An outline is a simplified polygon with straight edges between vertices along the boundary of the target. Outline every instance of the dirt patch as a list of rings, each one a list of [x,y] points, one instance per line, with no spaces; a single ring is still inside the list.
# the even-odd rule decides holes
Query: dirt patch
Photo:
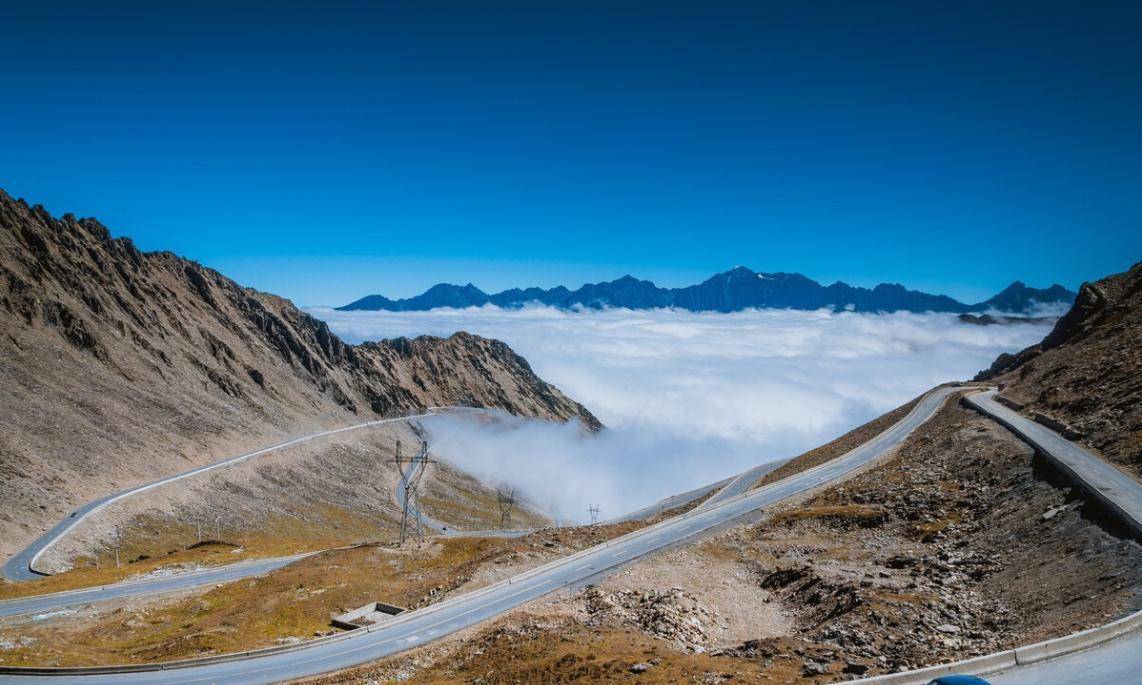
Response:
[[[846,505],[801,507],[780,512],[771,519],[774,524],[790,524],[797,521],[806,520],[824,521],[837,526],[871,528],[879,526],[886,522],[887,514],[885,510],[879,507],[850,504]]]
[[[718,558],[703,546],[671,549],[624,569],[577,598],[577,606],[599,624],[638,629],[663,639],[672,640],[691,651],[725,648],[753,638],[786,635],[792,630],[792,624],[779,605],[772,601],[771,593],[758,590],[755,574],[749,568],[728,558]],[[603,610],[608,602],[622,610],[609,612]],[[681,631],[670,630],[669,625],[676,625]],[[656,628],[648,627],[656,622],[661,624]]]
[[[744,659],[678,651],[665,642],[631,630],[587,626],[574,618],[513,612],[462,643],[452,643],[443,648],[427,647],[379,664],[303,681],[307,685],[323,685],[403,681],[430,684],[465,682],[501,685],[524,683],[595,683],[632,682],[663,684],[668,683],[791,682],[814,682],[813,678],[802,680],[802,658],[791,651],[754,662]]]

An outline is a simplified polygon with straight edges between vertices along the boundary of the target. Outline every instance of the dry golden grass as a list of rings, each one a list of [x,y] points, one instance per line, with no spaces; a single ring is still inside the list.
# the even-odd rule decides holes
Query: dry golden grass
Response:
[[[199,595],[164,604],[121,609],[74,627],[63,625],[22,625],[0,631],[0,637],[18,643],[16,636],[33,637],[33,643],[3,652],[5,663],[67,665],[153,662],[253,649],[329,631],[331,616],[376,600],[410,608],[435,601],[465,582],[479,566],[509,551],[513,541],[488,538],[441,539],[405,549],[368,546],[322,552],[264,575],[221,585]]]
[[[936,521],[920,523],[914,526],[915,535],[922,541],[926,542],[930,540],[932,536],[950,526],[957,524],[961,520],[958,515],[952,514]]]
[[[797,521],[814,520],[820,520],[836,524],[866,527],[878,526],[886,521],[887,515],[882,508],[866,505],[848,504],[846,505],[818,506],[800,507],[777,513],[771,520],[773,524],[780,524],[791,525]]]
[[[96,566],[94,560],[86,560],[92,564],[69,572],[33,581],[18,583],[6,581],[0,584],[0,599],[8,599],[110,584],[163,567],[181,564],[209,566],[226,564],[255,558],[245,551],[237,554],[232,553],[236,548],[228,545],[206,544],[195,548],[171,551],[160,558],[154,558],[128,563],[125,555],[121,555],[121,568],[115,568],[113,556]]]
[[[355,513],[331,506],[313,507],[303,519],[282,516],[266,518],[257,529],[230,530],[222,529],[216,532],[211,526],[203,526],[203,540],[222,544],[199,545],[197,526],[163,517],[137,516],[126,529],[130,532],[122,541],[118,554],[120,564],[116,569],[114,548],[104,548],[98,555],[76,558],[75,569],[38,580],[20,583],[0,582],[0,600],[110,584],[161,568],[178,565],[215,566],[268,557],[283,556],[344,546],[361,542],[394,539],[397,530],[393,521],[364,521]]]
[[[641,527],[638,522],[618,525],[543,530],[521,538],[432,538],[419,546],[410,543],[403,547],[372,545],[321,552],[264,575],[221,585],[195,596],[161,604],[124,608],[73,624],[22,625],[0,631],[0,639],[16,643],[19,636],[35,638],[33,643],[0,652],[5,663],[25,665],[83,665],[163,661],[270,646],[284,640],[308,639],[330,630],[331,617],[374,600],[410,608],[420,608],[466,588],[477,571],[499,563],[533,566]],[[233,548],[211,544],[186,552],[204,558],[230,554]],[[152,561],[133,563],[136,572]]]

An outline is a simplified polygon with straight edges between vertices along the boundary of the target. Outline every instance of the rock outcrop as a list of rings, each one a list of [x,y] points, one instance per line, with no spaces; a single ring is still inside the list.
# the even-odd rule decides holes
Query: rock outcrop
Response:
[[[1071,426],[1086,437],[1090,445],[1137,476],[1142,474],[1142,403],[1142,262],[1125,272],[1082,286],[1074,304],[1042,342],[1014,354],[1001,354],[988,369],[977,375],[976,380],[994,381],[1004,385],[1004,395],[1031,410],[1042,412]]]

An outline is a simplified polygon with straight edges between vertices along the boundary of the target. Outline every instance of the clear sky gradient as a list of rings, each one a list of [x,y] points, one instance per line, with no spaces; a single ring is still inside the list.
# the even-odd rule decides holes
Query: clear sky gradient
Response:
[[[55,211],[95,216],[145,249],[169,249],[303,304],[341,304],[365,294],[411,295],[439,281],[473,282],[484,288],[582,283],[631,273],[669,285],[685,284],[738,264],[866,285],[886,280],[971,300],[984,298],[1016,278],[1038,285],[1077,283],[1128,267],[1142,256],[1142,8],[1137,2],[902,2],[410,2],[3,3],[0,7],[0,187]]]

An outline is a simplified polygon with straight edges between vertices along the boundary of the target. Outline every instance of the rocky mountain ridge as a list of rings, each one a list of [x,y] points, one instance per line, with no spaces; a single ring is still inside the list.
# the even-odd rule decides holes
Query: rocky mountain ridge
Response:
[[[1026,314],[1038,305],[1071,304],[1076,294],[1057,284],[1045,289],[1035,289],[1017,280],[993,298],[974,304],[965,304],[949,297],[910,290],[899,284],[881,284],[871,289],[853,286],[840,282],[825,286],[799,273],[765,273],[737,266],[729,271],[715,275],[700,284],[679,288],[661,288],[650,281],[637,279],[628,275],[614,281],[584,285],[573,291],[561,286],[549,289],[533,288],[522,289],[514,288],[489,295],[472,284],[462,286],[439,284],[412,298],[393,300],[380,295],[371,295],[339,308],[343,311],[360,310],[421,311],[443,307],[460,308],[490,304],[508,308],[537,303],[560,308],[584,307],[591,308],[614,307],[637,309],[673,307],[691,311],[729,312],[752,308],[786,308],[804,310],[831,308],[837,311],[882,312],[902,311],[967,313],[993,310]]]
[[[415,412],[432,405],[474,405],[554,420],[580,419],[590,429],[601,426],[591,413],[536,376],[525,360],[503,343],[459,332],[447,339],[431,337],[401,338],[354,346],[342,342],[326,325],[282,298],[241,286],[219,273],[168,252],[143,253],[127,238],[115,238],[95,219],[59,218],[0,191],[0,376],[4,390],[0,403],[6,424],[0,438],[0,538],[6,551],[64,515],[67,508],[102,494],[304,432]]]

